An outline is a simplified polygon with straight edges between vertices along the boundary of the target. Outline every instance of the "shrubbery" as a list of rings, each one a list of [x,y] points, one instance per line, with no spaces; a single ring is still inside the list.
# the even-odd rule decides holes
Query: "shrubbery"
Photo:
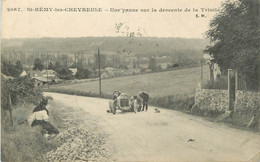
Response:
[[[75,76],[77,79],[83,79],[90,78],[91,73],[88,69],[82,68],[77,68],[77,72]]]
[[[6,80],[3,78],[1,78],[1,88],[2,86],[1,93],[1,105],[2,109],[8,109],[9,105],[9,93],[10,95],[12,104],[16,104],[19,102],[37,103],[42,96],[42,90],[36,87],[35,86],[35,81],[30,78],[29,76],[24,76],[26,77],[22,77],[11,79]]]
[[[68,69],[70,68],[63,67],[61,68],[56,70],[57,74],[58,72],[58,76],[60,79],[71,80],[69,79],[73,79],[76,78],[72,75],[72,71]]]
[[[150,99],[149,103],[154,106],[163,107],[168,109],[179,110],[185,112],[190,112],[191,109],[194,104],[194,96],[182,95],[174,95],[176,96],[171,95],[169,96],[160,97],[152,98]]]
[[[1,69],[1,71],[4,75],[9,76],[15,77],[19,77],[22,72],[23,68],[20,62],[21,61],[17,61],[15,65],[14,65],[9,62],[2,60]]]

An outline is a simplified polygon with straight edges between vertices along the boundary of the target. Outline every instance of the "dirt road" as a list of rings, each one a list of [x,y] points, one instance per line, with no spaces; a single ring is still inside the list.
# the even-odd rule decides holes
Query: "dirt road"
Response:
[[[99,126],[101,126],[109,135],[107,140],[111,146],[110,149],[114,152],[110,160],[121,161],[241,161],[248,160],[260,152],[260,134],[231,128],[223,124],[210,122],[198,117],[185,114],[172,110],[160,109],[160,113],[154,113],[154,107],[149,107],[148,112],[140,112],[136,114],[131,112],[125,113],[118,112],[115,116],[105,111],[108,110],[108,100],[104,99],[93,98],[51,93],[45,93],[46,96],[52,96],[55,103],[74,108],[79,108],[91,115],[91,119],[86,118],[86,121],[95,118]],[[190,139],[194,139],[194,141],[187,141]]]

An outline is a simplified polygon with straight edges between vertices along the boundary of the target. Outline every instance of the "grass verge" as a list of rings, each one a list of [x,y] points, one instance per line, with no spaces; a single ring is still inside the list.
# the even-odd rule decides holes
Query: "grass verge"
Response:
[[[26,161],[38,161],[36,162],[46,161],[44,158],[44,154],[49,151],[57,147],[53,144],[48,142],[45,138],[41,133],[40,127],[30,127],[27,122],[27,117],[32,114],[32,111],[35,106],[31,104],[19,104],[13,107],[13,126],[10,125],[10,119],[8,111],[2,110],[1,115],[2,120],[1,121],[1,130],[2,128],[1,135],[1,157],[2,161],[8,162],[12,162],[17,161],[15,162]]]

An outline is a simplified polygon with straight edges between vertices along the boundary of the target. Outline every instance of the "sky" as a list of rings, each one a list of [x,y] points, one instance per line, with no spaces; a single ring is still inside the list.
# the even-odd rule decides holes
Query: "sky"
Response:
[[[157,37],[171,37],[194,38],[203,38],[203,34],[208,30],[210,21],[217,12],[216,11],[220,6],[222,0],[94,0],[21,0],[6,0],[2,2],[2,38],[30,38],[53,37],[75,37],[126,36],[128,32],[141,33],[142,36]],[[102,12],[68,12],[69,8],[102,8]],[[45,12],[33,11],[27,11],[28,7],[34,9],[39,7],[56,9],[62,9],[63,11],[56,12],[52,11]],[[138,12],[132,12],[122,13],[122,9],[138,9]],[[174,9],[176,12],[159,12],[160,8],[165,9]],[[123,23],[117,32],[115,24]],[[211,12],[203,12],[201,8],[211,9]],[[111,12],[110,8],[119,9],[119,12]],[[140,12],[141,9],[149,9],[149,12]],[[20,8],[20,11],[10,11],[14,8]],[[152,8],[157,10],[157,12],[151,12]],[[198,11],[194,13],[193,9],[198,9]],[[190,9],[190,11],[185,11],[185,9]]]

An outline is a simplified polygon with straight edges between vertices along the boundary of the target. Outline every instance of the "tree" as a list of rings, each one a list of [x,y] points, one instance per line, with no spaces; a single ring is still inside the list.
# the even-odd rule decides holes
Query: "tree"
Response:
[[[76,71],[75,77],[78,79],[82,79],[89,78],[89,77],[91,73],[88,69],[82,68],[77,68],[77,73]]]
[[[123,64],[122,64],[118,67],[122,69],[128,70],[128,69],[127,65]]]
[[[76,71],[75,77],[78,79],[82,79],[89,78],[92,72],[87,68],[86,69],[86,64],[83,64],[83,60],[81,59],[80,58],[78,62],[74,62],[71,66],[71,68],[77,68],[77,73]]]
[[[106,65],[107,59],[105,55],[100,54],[100,63],[101,69],[107,68],[106,67]],[[99,59],[97,54],[95,54],[95,63],[97,69],[99,65]]]
[[[35,58],[33,70],[38,70],[42,71],[44,69],[44,65],[43,65],[41,60],[37,58],[36,60]]]
[[[74,62],[70,67],[71,68],[83,68],[83,63],[80,59],[78,62]]]
[[[56,61],[54,67],[54,71],[58,72],[62,67],[59,61]]]
[[[66,54],[62,55],[61,56],[61,64],[66,67],[68,66],[69,59],[68,55],[64,55]]]
[[[1,90],[1,108],[4,109],[8,109],[10,103],[9,102],[9,92],[11,98],[12,104],[17,104],[19,100],[20,101],[25,101],[30,102],[32,103],[37,102],[38,99],[42,97],[42,91],[40,88],[36,87],[35,86],[35,80],[29,77],[30,76],[26,76],[24,77],[18,77],[13,79],[9,79],[7,80],[3,78],[1,80],[2,89]]]
[[[22,66],[19,62],[15,65],[11,64],[11,62],[9,62],[2,60],[1,71],[4,75],[15,77],[19,77],[22,72]]]
[[[54,66],[52,62],[50,62],[48,66],[48,69],[50,69],[54,70]]]
[[[245,81],[248,89],[259,89],[259,47],[259,21],[260,23],[259,14],[259,0],[237,0],[235,1],[225,1],[222,5],[221,10],[213,19],[210,24],[210,29],[206,33],[206,38],[210,38],[211,45],[207,46],[204,52],[210,54],[214,58],[214,62],[220,66],[222,73],[226,73],[229,68],[233,69],[237,69],[240,74]]]
[[[16,63],[16,68],[20,70],[21,72],[23,69],[21,62],[18,60]]]
[[[149,61],[149,63],[148,68],[152,70],[153,71],[157,70],[157,63],[155,58],[153,57],[151,57]]]
[[[66,79],[67,80],[72,79],[75,77],[72,75],[72,71],[65,67],[60,68],[58,71],[55,72],[57,72],[60,79]]]

